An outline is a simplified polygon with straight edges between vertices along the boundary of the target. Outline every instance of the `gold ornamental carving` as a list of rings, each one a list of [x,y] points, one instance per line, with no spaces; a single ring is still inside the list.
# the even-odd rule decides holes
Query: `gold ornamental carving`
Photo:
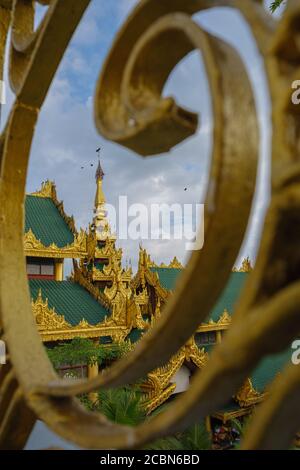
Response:
[[[87,255],[86,234],[82,229],[78,234],[74,235],[74,242],[64,247],[59,247],[54,243],[48,246],[43,245],[41,241],[37,239],[30,228],[29,231],[24,234],[24,247],[25,255],[28,256],[49,257],[52,258],[72,258],[83,257]]]
[[[58,315],[53,307],[51,310],[48,305],[48,299],[43,300],[41,289],[39,289],[38,295],[35,301],[32,301],[32,308],[35,321],[37,325],[38,329],[41,333],[45,330],[51,331],[59,329],[71,329],[72,327],[65,319],[63,315]]]
[[[262,401],[263,397],[263,395],[256,391],[253,386],[252,382],[250,378],[248,378],[243,385],[236,395],[235,398],[241,407],[245,407],[250,406],[256,404],[261,401]]]

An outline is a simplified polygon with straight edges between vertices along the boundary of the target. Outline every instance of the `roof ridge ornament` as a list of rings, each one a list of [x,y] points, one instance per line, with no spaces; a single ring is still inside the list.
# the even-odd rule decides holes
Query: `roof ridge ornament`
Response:
[[[30,194],[30,195],[43,198],[50,198],[54,200],[57,199],[56,186],[55,182],[47,179],[47,180],[42,182],[41,184],[41,188],[35,192],[31,193]]]
[[[183,269],[184,267],[175,255],[173,259],[169,264],[170,265],[163,265],[163,263],[162,262],[161,267],[171,268],[176,269]]]
[[[73,235],[77,235],[77,231],[75,225],[75,221],[73,216],[68,216],[64,209],[64,205],[63,201],[58,200],[57,195],[56,186],[55,182],[48,180],[42,182],[40,190],[29,194],[29,195],[42,198],[50,198],[53,202],[59,212],[61,216],[64,220],[73,234]]]
[[[72,244],[69,244],[63,247],[59,247],[54,243],[49,244],[51,245],[46,246],[40,241],[42,240],[37,239],[31,228],[24,235],[23,239],[23,243],[24,249],[26,256],[34,256],[50,258],[73,258],[82,257],[87,255],[87,235],[82,228],[79,233],[74,236],[74,240]]]
[[[241,407],[245,407],[250,406],[257,403],[262,400],[263,396],[262,394],[257,391],[254,387],[251,379],[247,378],[235,396],[235,398],[238,403]]]
[[[253,269],[253,265],[252,267],[251,261],[249,257],[243,258],[241,266],[239,268],[235,267],[233,268],[233,272],[241,272],[248,273],[252,271]]]

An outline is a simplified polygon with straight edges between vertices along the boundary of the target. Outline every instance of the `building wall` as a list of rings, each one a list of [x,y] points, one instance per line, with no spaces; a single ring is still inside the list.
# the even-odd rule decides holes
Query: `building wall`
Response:
[[[174,394],[180,393],[185,391],[189,388],[191,373],[189,369],[185,366],[183,365],[170,380],[171,383],[176,383],[176,388],[173,393]]]

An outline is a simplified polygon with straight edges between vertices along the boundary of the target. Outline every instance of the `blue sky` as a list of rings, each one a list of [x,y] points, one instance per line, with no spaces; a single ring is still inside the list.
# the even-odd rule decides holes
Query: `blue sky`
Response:
[[[148,205],[153,202],[179,203],[202,202],[209,166],[212,123],[209,90],[201,58],[195,51],[177,66],[167,84],[164,94],[174,96],[183,106],[201,114],[201,125],[196,135],[178,146],[168,154],[144,159],[117,145],[106,141],[96,132],[93,120],[93,96],[97,79],[114,37],[137,0],[93,0],[74,36],[57,73],[40,116],[33,143],[27,185],[28,192],[38,189],[41,181],[48,178],[56,181],[59,198],[64,200],[66,211],[75,216],[78,226],[86,227],[92,216],[95,187],[94,177],[96,158],[95,148],[102,146],[102,162],[105,173],[104,189],[109,203],[116,204],[118,195],[127,195],[130,202],[142,202]],[[268,182],[269,166],[270,136],[268,91],[262,62],[248,28],[238,13],[225,7],[194,15],[194,19],[204,28],[232,44],[242,56],[254,86],[258,113],[262,132],[260,176],[255,207],[253,213],[253,228],[248,235],[239,258],[249,256],[254,259],[262,220],[269,194]],[[183,262],[187,257],[183,241],[155,241],[143,243],[157,262],[166,262],[176,254]],[[122,241],[121,245],[124,250],[124,260],[129,257],[135,267],[138,255],[138,242]],[[37,23],[46,9],[40,6],[37,11]],[[5,116],[13,97],[8,93],[8,103],[3,111]]]

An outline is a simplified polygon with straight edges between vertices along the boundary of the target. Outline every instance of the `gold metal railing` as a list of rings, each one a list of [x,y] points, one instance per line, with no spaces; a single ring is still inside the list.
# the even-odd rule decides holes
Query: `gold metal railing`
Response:
[[[1,156],[0,193],[0,333],[7,343],[11,364],[0,370],[0,448],[23,447],[35,417],[42,419],[58,434],[86,448],[116,448],[137,447],[150,440],[177,430],[214,411],[236,392],[263,356],[285,349],[300,328],[300,223],[299,108],[291,103],[291,83],[299,77],[300,51],[299,40],[300,4],[298,0],[288,0],[284,16],[278,23],[267,14],[259,0],[141,0],[119,33],[104,66],[98,82],[95,99],[96,126],[102,135],[145,156],[166,151],[196,131],[197,116],[176,105],[173,99],[160,96],[165,83],[176,64],[193,49],[200,49],[203,55],[211,90],[214,119],[212,163],[206,203],[206,228],[204,249],[193,254],[176,294],[172,297],[161,319],[134,351],[104,374],[89,382],[68,383],[58,379],[46,355],[35,327],[30,305],[23,255],[23,208],[26,174],[34,129],[47,92],[70,39],[90,0],[38,0],[49,7],[40,27],[33,31],[34,0],[0,0],[0,64],[2,70],[8,29],[11,33],[9,76],[15,100],[0,141]],[[210,312],[226,283],[243,241],[255,188],[259,140],[257,117],[252,90],[243,63],[231,46],[203,31],[191,18],[192,13],[217,6],[230,6],[239,10],[251,28],[266,67],[272,104],[273,144],[272,157],[272,196],[265,222],[257,263],[249,278],[224,341],[216,347],[206,367],[197,374],[189,390],[172,406],[149,422],[134,428],[108,424],[104,417],[84,411],[73,397],[100,387],[119,386],[135,380],[165,363],[188,339]],[[273,384],[272,392],[255,417],[244,440],[244,448],[280,448],[288,446],[300,424],[300,368],[290,365]]]

